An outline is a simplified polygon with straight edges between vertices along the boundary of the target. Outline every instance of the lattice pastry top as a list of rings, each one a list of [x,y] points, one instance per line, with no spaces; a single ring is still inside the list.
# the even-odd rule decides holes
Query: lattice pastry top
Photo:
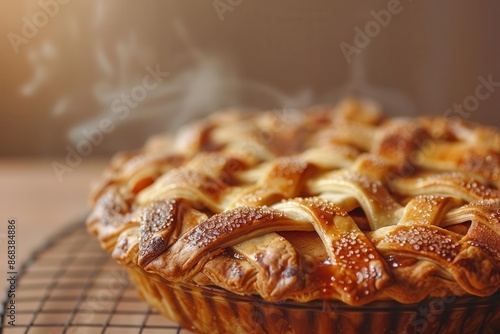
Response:
[[[405,303],[417,302],[427,297],[470,294],[484,297],[500,289],[500,134],[496,130],[454,119],[434,118],[382,118],[377,106],[369,102],[348,99],[336,107],[319,107],[300,112],[286,110],[257,113],[226,111],[183,129],[174,137],[153,138],[141,151],[117,155],[91,198],[94,209],[87,222],[88,230],[98,237],[103,247],[112,252],[114,258],[125,265],[138,266],[150,273],[168,280],[218,286],[237,294],[259,295],[269,301],[291,300],[336,299],[352,305],[361,305],[375,300],[392,299]]]

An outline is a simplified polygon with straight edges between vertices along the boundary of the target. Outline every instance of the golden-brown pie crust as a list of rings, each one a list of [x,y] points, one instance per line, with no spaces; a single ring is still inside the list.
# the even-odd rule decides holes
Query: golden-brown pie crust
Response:
[[[500,289],[500,134],[496,130],[462,121],[426,117],[385,119],[373,104],[349,99],[335,107],[318,107],[303,111],[275,111],[256,113],[224,111],[182,130],[173,138],[167,136],[155,138],[140,151],[117,155],[92,196],[93,211],[87,221],[88,228],[116,260],[135,270],[140,269],[167,281],[217,286],[236,294],[257,295],[268,301],[293,300],[303,302],[319,299],[339,300],[350,305],[363,305],[373,301],[391,299],[404,303],[416,303],[430,296],[491,295]]]

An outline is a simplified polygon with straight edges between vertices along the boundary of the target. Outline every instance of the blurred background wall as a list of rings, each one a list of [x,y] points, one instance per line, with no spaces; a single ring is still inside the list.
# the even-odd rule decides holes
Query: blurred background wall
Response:
[[[345,1],[314,1],[294,0],[286,1],[240,0],[176,1],[154,0],[142,1],[100,0],[2,0],[0,6],[0,156],[56,156],[65,154],[88,137],[94,140],[89,155],[106,155],[119,150],[140,147],[151,133],[174,130],[187,121],[221,108],[236,106],[273,109],[302,107],[320,103],[335,103],[343,96],[354,93],[378,100],[391,115],[432,114],[460,118],[500,126],[500,2],[407,0]]]

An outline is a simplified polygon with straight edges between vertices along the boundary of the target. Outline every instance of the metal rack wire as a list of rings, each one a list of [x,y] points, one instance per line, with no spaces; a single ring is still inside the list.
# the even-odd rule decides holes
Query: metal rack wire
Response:
[[[141,334],[174,333],[185,334],[190,333],[152,309],[138,297],[136,290],[129,281],[125,271],[105,252],[100,247],[97,241],[88,235],[83,224],[78,224],[54,238],[32,256],[23,266],[18,273],[16,295],[16,313],[15,326],[10,325],[4,311],[9,300],[6,293],[0,313],[0,332],[7,334],[53,334],[57,333],[88,334],[100,333]]]

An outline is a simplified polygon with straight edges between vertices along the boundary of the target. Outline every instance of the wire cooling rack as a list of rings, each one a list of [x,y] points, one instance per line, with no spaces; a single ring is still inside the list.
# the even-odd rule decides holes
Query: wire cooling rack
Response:
[[[9,319],[4,311],[9,300],[6,293],[0,313],[1,320],[0,332],[7,334],[54,334],[59,333],[82,334],[92,333],[121,334],[155,334],[159,333],[172,334],[178,333],[187,334],[192,333],[181,328],[151,308],[139,298],[125,271],[105,252],[101,249],[97,241],[88,235],[83,224],[78,224],[54,238],[32,256],[23,266],[18,274],[15,301],[16,308],[15,327],[8,324]]]

